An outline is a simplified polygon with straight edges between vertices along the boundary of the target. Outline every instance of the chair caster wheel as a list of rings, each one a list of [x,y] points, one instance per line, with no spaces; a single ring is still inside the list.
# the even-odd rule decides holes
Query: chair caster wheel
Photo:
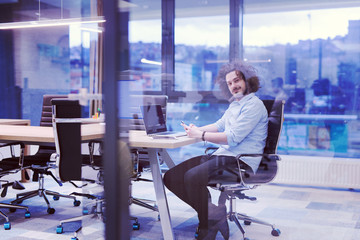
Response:
[[[135,223],[134,222],[132,226],[133,230],[139,230],[140,228],[140,223],[136,222]]]
[[[13,213],[14,212],[16,212],[16,208],[10,208],[9,211]]]
[[[5,222],[4,225],[4,229],[6,230],[10,230],[11,228],[11,223],[9,222]]]
[[[247,225],[251,225],[251,221],[246,221],[245,219],[244,224]]]
[[[73,206],[79,206],[81,203],[81,201],[77,200],[75,200],[73,204],[75,205]]]
[[[53,208],[48,208],[47,211],[48,214],[54,214],[55,213],[55,209]]]
[[[55,200],[55,201],[59,200],[60,197],[55,195],[53,196],[53,200]]]
[[[58,227],[57,225],[56,232],[58,234],[62,234],[63,232],[63,228],[60,224]]]
[[[281,233],[279,229],[273,229],[271,233],[272,236],[280,236]]]
[[[197,227],[196,230],[194,237],[196,239],[198,239],[199,235],[199,227]]]
[[[31,216],[30,212],[28,211],[26,211],[25,214],[25,218],[30,218]]]
[[[89,214],[89,210],[86,208],[84,208],[82,212],[83,212],[83,215],[88,215]]]

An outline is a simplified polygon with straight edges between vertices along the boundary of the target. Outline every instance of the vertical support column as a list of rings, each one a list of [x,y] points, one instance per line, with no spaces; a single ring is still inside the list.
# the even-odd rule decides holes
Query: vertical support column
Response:
[[[243,59],[243,15],[244,11],[243,6],[243,0],[230,0],[229,8],[230,18],[230,35],[229,60],[231,61],[237,59]]]
[[[104,7],[104,16],[106,21],[104,35],[104,79],[103,90],[105,101],[104,111],[106,115],[106,125],[104,143],[104,168],[106,212],[105,235],[105,239],[111,239],[115,240],[130,239],[129,232],[130,228],[129,215],[129,208],[128,204],[129,196],[128,176],[124,169],[119,167],[119,162],[128,160],[119,153],[119,138],[118,115],[118,95],[119,83],[118,83],[120,72],[128,67],[128,37],[128,12],[122,12],[118,4],[118,0],[107,0],[103,1]]]

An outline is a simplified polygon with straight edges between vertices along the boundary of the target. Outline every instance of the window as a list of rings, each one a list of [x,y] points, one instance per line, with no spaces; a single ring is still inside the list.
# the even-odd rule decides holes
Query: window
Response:
[[[175,91],[211,91],[215,89],[215,80],[218,69],[224,61],[228,61],[229,56],[228,52],[229,44],[229,7],[227,2],[219,0],[215,1],[193,1],[184,3],[182,0],[176,0],[175,5]]]
[[[132,1],[135,7],[129,12],[130,18],[129,24],[130,62],[130,68],[131,72],[130,75],[131,81],[129,87],[132,92],[157,91],[161,91],[161,67],[162,63],[161,48],[161,1],[149,1],[141,1],[141,4],[137,1]]]
[[[264,98],[282,98],[286,100],[285,113],[285,121],[279,149],[283,153],[305,155],[330,155],[338,157],[360,157],[359,142],[356,137],[360,129],[357,117],[359,109],[358,103],[359,89],[360,55],[356,48],[360,41],[359,33],[360,25],[360,18],[358,14],[360,6],[349,8],[340,4],[331,8],[320,4],[318,9],[313,9],[312,5],[294,7],[289,3],[269,11],[257,6],[255,2],[246,1],[245,7],[243,39],[245,60],[251,63],[260,69],[262,80],[262,88],[259,95]]]

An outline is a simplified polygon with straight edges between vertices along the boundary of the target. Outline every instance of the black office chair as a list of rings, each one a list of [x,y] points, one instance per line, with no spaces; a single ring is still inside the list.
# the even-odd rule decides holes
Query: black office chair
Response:
[[[165,95],[131,95],[131,108],[130,110],[133,117],[129,123],[129,130],[135,130],[144,131],[145,129],[143,120],[141,116],[140,105],[161,105],[164,115],[165,120],[166,118],[166,109],[168,97]],[[145,167],[149,167],[149,160],[148,153],[146,148],[133,148],[133,146],[130,150],[133,155],[134,167],[134,174],[131,180],[134,181],[143,181],[152,182],[152,179],[147,179],[141,178],[141,173]],[[152,200],[136,198],[132,196],[131,191],[132,185],[130,182],[130,204],[134,203],[135,204],[146,208],[158,212],[158,208],[156,205],[156,201]],[[132,229],[138,229],[138,225],[134,224]],[[160,162],[161,160],[161,156],[159,156]],[[153,204],[155,205],[150,205],[149,203]]]
[[[73,200],[73,206],[79,206],[81,202],[77,200],[75,196],[65,195],[60,193],[45,189],[44,184],[44,175],[49,175],[62,187],[62,183],[53,175],[51,169],[57,168],[54,159],[51,157],[56,153],[55,146],[40,146],[36,154],[27,156],[24,157],[24,167],[33,171],[33,176],[32,181],[39,181],[39,188],[35,190],[18,194],[16,199],[11,202],[13,204],[21,203],[25,200],[34,197],[38,196],[43,198],[48,206],[47,211],[50,215],[55,213],[55,209],[51,207],[50,203],[46,195],[52,195],[54,200],[59,200],[60,197],[64,198],[68,198]],[[66,98],[66,95],[44,95],[43,98],[42,114],[40,124],[40,126],[45,127],[52,127],[52,123],[51,116],[52,115],[51,100],[54,98]],[[25,171],[26,179],[30,179],[29,178],[27,171]]]
[[[12,143],[8,144],[4,144],[0,146],[0,148],[10,147],[11,157],[6,159],[6,161],[0,161],[0,178],[10,174],[14,174],[18,172],[23,169],[23,161],[24,147],[25,147],[23,143]],[[0,188],[4,189],[2,190],[0,195],[2,198],[6,196],[8,189],[11,185],[13,189],[19,189],[21,190],[25,188],[22,184],[17,181],[11,182],[4,180],[0,180]],[[30,213],[27,206],[23,206],[19,205],[4,203],[0,203],[0,208],[8,208],[12,212],[17,209],[24,209],[26,210],[25,214],[25,218],[30,218]],[[0,210],[0,214],[6,221],[4,224],[4,230],[11,230],[11,224],[8,217],[5,213]],[[15,152],[14,147],[19,145],[19,156],[15,156]]]
[[[250,168],[241,168],[241,161],[238,161],[238,168],[235,169],[224,166],[210,174],[209,178],[210,178],[209,186],[220,191],[221,191],[218,204],[221,205],[225,205],[227,199],[229,202],[229,209],[227,214],[228,220],[235,223],[242,233],[245,240],[245,232],[239,221],[243,220],[245,225],[249,225],[252,223],[256,223],[266,225],[272,228],[271,234],[274,236],[280,236],[280,230],[275,228],[274,225],[259,219],[242,214],[236,212],[235,205],[235,199],[247,199],[253,201],[257,199],[254,197],[250,197],[244,194],[243,191],[253,189],[259,185],[268,183],[273,180],[277,172],[277,161],[281,159],[276,153],[284,117],[284,101],[262,100],[268,112],[269,119],[268,126],[268,135],[266,141],[266,145],[263,154],[240,154],[235,158],[239,160],[244,157],[263,157],[255,175]],[[227,156],[219,156],[219,158],[225,157]]]
[[[57,151],[58,170],[61,181],[83,181],[82,174],[81,174],[83,166],[89,166],[98,172],[98,181],[90,181],[103,185],[103,171],[102,156],[94,154],[95,144],[101,144],[101,141],[89,141],[89,154],[83,155],[81,152],[81,125],[84,120],[80,118],[81,116],[81,107],[79,104],[78,100],[58,99],[52,99],[53,111],[53,123],[54,135]],[[103,219],[103,214],[104,200],[103,195],[97,196],[85,193],[74,192],[69,195],[75,195],[89,198],[95,200],[96,204],[92,208],[89,213],[85,207],[83,210],[84,215],[74,217],[60,221],[60,224],[57,226],[56,233],[60,234],[63,233],[63,224],[88,218],[98,217],[98,218]],[[76,234],[81,230],[81,226],[75,233]],[[72,239],[77,239],[76,237]]]

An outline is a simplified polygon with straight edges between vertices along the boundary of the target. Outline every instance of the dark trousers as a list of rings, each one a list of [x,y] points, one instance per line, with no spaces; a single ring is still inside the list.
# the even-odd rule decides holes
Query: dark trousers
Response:
[[[210,179],[210,175],[223,166],[237,166],[236,159],[233,157],[225,157],[202,155],[204,156],[198,156],[185,161],[170,169],[164,174],[164,185],[178,197],[197,211],[199,220],[199,228],[208,228],[208,206],[211,201],[211,197],[207,187],[208,183]]]

